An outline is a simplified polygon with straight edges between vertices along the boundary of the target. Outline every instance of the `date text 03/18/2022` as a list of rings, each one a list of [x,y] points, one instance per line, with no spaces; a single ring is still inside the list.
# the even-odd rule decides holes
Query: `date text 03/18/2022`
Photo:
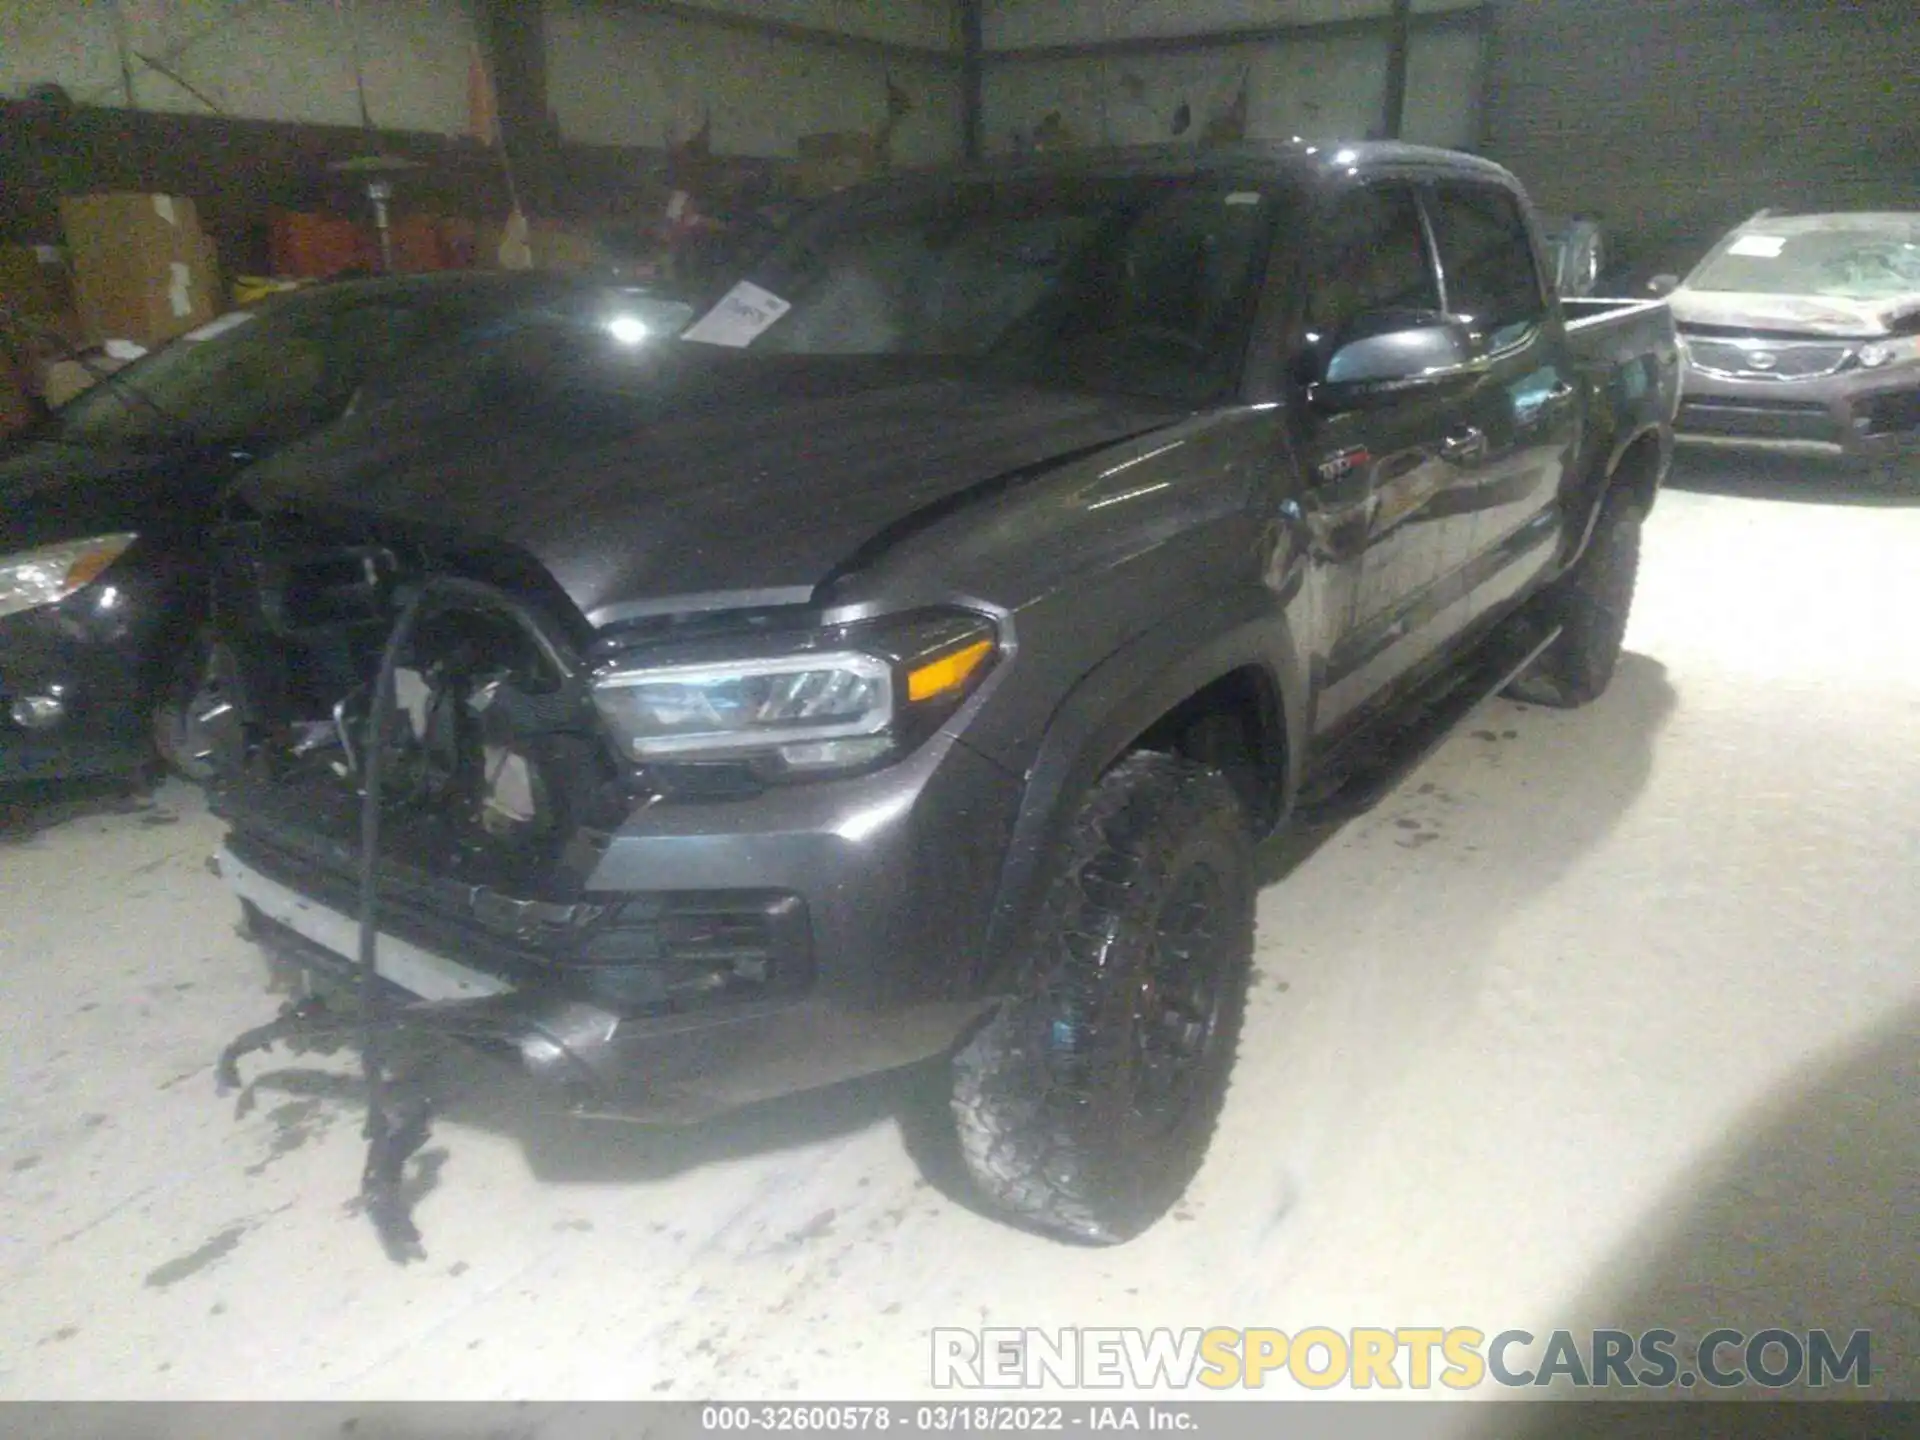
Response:
[[[708,1405],[701,1408],[700,1430],[716,1434],[841,1433],[1043,1433],[1141,1431],[1189,1434],[1199,1427],[1191,1411],[1161,1403],[1060,1405],[965,1402],[922,1404],[851,1404]]]

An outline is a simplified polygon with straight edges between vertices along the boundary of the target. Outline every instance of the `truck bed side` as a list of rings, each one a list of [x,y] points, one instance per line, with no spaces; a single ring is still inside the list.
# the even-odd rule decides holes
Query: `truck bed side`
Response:
[[[1646,508],[1651,506],[1665,477],[1673,449],[1672,426],[1679,406],[1680,364],[1677,334],[1671,310],[1664,300],[1601,298],[1562,298],[1567,344],[1587,395],[1586,424],[1566,499],[1575,543],[1565,559],[1568,564],[1583,550],[1604,493],[1615,480],[1635,485]]]

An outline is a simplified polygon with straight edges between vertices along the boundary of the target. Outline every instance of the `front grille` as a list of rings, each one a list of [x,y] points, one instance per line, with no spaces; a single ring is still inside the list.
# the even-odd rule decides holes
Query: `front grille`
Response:
[[[1805,341],[1771,340],[1764,337],[1744,337],[1736,339],[1710,339],[1690,335],[1685,339],[1690,363],[1700,372],[1723,378],[1785,382],[1817,380],[1837,373],[1853,362],[1855,345],[1847,341]]]
[[[1749,400],[1693,399],[1682,404],[1677,428],[1683,434],[1717,438],[1782,440],[1837,443],[1839,435],[1828,407],[1816,402]]]
[[[1920,430],[1920,388],[1909,392],[1881,395],[1863,403],[1858,416],[1866,420],[1865,433],[1872,435],[1896,434]]]

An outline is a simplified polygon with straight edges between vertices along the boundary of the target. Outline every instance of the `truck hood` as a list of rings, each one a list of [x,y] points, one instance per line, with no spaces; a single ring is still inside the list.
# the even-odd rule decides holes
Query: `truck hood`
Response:
[[[1906,330],[1920,315],[1920,292],[1866,301],[1833,297],[1791,296],[1735,292],[1698,291],[1682,288],[1671,295],[1671,307],[1680,325],[1697,324],[1843,338],[1871,338]]]
[[[695,596],[809,592],[856,552],[932,507],[946,507],[983,487],[1174,422],[1186,412],[1160,404],[990,381],[912,362],[690,356],[659,360],[640,386],[499,397],[481,413],[434,413],[406,405],[350,420],[250,471],[237,494],[255,512],[300,512],[395,526],[451,547],[508,545],[540,563],[590,621],[606,623],[627,608]]]

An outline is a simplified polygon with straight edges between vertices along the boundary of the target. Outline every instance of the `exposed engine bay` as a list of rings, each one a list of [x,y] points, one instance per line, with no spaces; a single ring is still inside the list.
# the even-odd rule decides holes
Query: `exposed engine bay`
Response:
[[[365,1077],[367,1154],[359,1197],[391,1257],[405,1262],[423,1253],[402,1184],[404,1165],[429,1139],[433,1103],[389,1064],[388,1039],[406,1027],[512,1044],[522,1028],[481,998],[448,1005],[396,994],[378,964],[383,849],[474,894],[491,882],[543,888],[566,883],[563,856],[597,806],[613,815],[618,771],[603,750],[581,675],[558,628],[508,589],[459,575],[442,558],[284,523],[247,525],[225,536],[217,575],[215,665],[225,667],[234,720],[220,740],[226,811],[270,826],[276,812],[333,845],[337,869],[357,828],[357,958],[333,980],[353,982],[357,1004],[341,1010],[313,988],[273,1020],[239,1035],[221,1055],[216,1074],[223,1091],[239,1085],[238,1059],[279,1042],[356,1033]]]
[[[617,823],[635,804],[634,777],[608,750],[570,634],[541,604],[485,575],[486,563],[281,520],[238,527],[224,536],[216,599],[219,651],[237,700],[232,727],[221,736],[223,784],[247,809],[296,810],[303,828],[345,843],[353,838],[376,733],[383,748],[382,848],[410,866],[465,883],[549,896],[576,893],[595,852],[589,832]],[[376,726],[372,712],[377,672],[397,619],[431,577],[461,577],[422,606],[392,673],[392,711]]]
[[[386,1041],[403,1030],[469,1040],[509,1053],[577,1110],[622,1116],[671,1112],[677,1103],[662,1061],[692,1076],[721,1056],[766,1076],[737,1082],[787,1087],[785,1050],[752,1041],[759,1025],[838,1036],[821,1054],[874,1044],[863,1014],[807,1008],[818,971],[813,913],[792,868],[761,863],[749,884],[667,863],[680,888],[654,888],[630,858],[604,880],[608,851],[621,840],[645,845],[635,814],[657,803],[727,803],[823,775],[871,774],[926,740],[992,669],[999,639],[993,620],[957,607],[915,610],[823,625],[803,607],[648,617],[612,633],[594,632],[543,568],[511,551],[474,552],[424,540],[401,524],[324,520],[283,511],[228,527],[216,559],[214,664],[224,668],[231,717],[219,735],[212,808],[231,826],[217,864],[240,900],[247,931],[291,971],[303,998],[232,1042],[216,1069],[224,1086],[239,1085],[238,1059],[278,1043],[356,1035],[367,1073],[369,1151],[362,1196],[391,1252],[409,1256],[419,1241],[402,1201],[401,1167],[427,1138],[427,1103],[389,1070]],[[945,1046],[979,1001],[938,990],[914,997],[931,1015],[897,1030],[911,1060]]]

